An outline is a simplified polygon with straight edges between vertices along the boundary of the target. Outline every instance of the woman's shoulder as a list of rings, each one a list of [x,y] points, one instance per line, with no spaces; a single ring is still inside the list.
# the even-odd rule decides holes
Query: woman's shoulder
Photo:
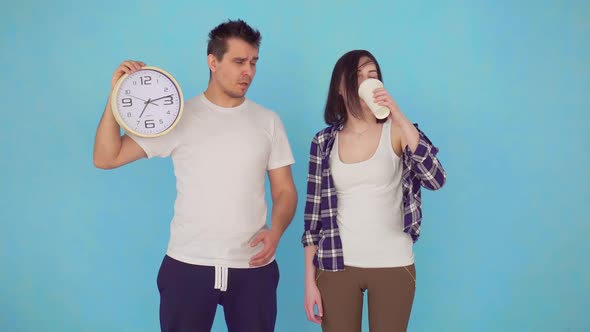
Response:
[[[332,125],[322,129],[315,134],[313,138],[313,142],[320,144],[327,141],[337,132],[339,127],[336,125]]]

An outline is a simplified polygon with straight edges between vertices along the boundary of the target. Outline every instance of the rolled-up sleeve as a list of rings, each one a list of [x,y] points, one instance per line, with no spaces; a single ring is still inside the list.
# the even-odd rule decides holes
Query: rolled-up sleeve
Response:
[[[438,149],[419,128],[419,142],[416,150],[412,153],[410,149],[406,146],[404,152],[406,156],[410,161],[412,171],[417,175],[420,180],[423,187],[430,190],[437,190],[443,187],[446,182],[446,173],[437,157]]]
[[[322,174],[322,163],[320,147],[316,136],[312,141],[310,149],[309,166],[307,181],[307,191],[304,218],[304,232],[301,241],[304,247],[311,245],[318,245],[320,238],[320,232],[322,227],[321,220],[321,196]]]

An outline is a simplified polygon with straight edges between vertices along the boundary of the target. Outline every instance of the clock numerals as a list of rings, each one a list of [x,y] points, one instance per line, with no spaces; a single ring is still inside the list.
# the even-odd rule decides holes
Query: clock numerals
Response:
[[[151,85],[151,83],[152,77],[150,76],[142,76],[144,77],[140,77],[141,86],[142,85]]]
[[[144,135],[147,137],[154,137],[165,132],[175,125],[180,114],[182,105],[181,92],[174,81],[158,71],[144,70],[131,74],[118,88],[118,95],[114,104],[117,109],[113,108],[117,113],[116,115],[118,120],[124,120],[122,125],[127,130],[138,135]]]

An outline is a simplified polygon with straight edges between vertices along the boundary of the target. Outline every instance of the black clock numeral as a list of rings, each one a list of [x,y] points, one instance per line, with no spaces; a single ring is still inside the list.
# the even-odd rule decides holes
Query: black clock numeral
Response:
[[[132,105],[132,99],[130,98],[123,98],[122,101],[123,107],[131,107]]]
[[[161,124],[163,124],[164,123],[162,119],[160,119],[159,122]]]
[[[141,86],[142,85],[151,85],[151,83],[152,77],[150,76],[142,76],[144,77],[140,77]]]
[[[164,104],[162,105],[172,105],[173,103],[173,97],[171,96],[166,97],[164,100]]]
[[[153,119],[148,119],[150,120],[145,120],[144,124],[145,128],[150,129],[155,128],[155,124]]]
[[[168,87],[165,87],[164,90],[164,92],[168,92],[169,88],[168,90]]]
[[[132,115],[131,111],[130,113],[129,111],[127,114],[127,117],[131,117]]]
[[[125,89],[125,94],[129,95],[131,91],[128,89],[126,91]]]
[[[167,114],[171,114],[171,111],[169,110],[165,113]]]

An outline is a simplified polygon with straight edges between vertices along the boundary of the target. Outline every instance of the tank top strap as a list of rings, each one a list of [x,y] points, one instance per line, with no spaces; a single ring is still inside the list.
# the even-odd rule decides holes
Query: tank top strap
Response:
[[[386,122],[383,123],[382,131],[380,139],[379,146],[378,150],[380,150],[380,152],[385,152],[389,154],[391,148],[389,148],[391,145],[391,119],[388,118]]]

